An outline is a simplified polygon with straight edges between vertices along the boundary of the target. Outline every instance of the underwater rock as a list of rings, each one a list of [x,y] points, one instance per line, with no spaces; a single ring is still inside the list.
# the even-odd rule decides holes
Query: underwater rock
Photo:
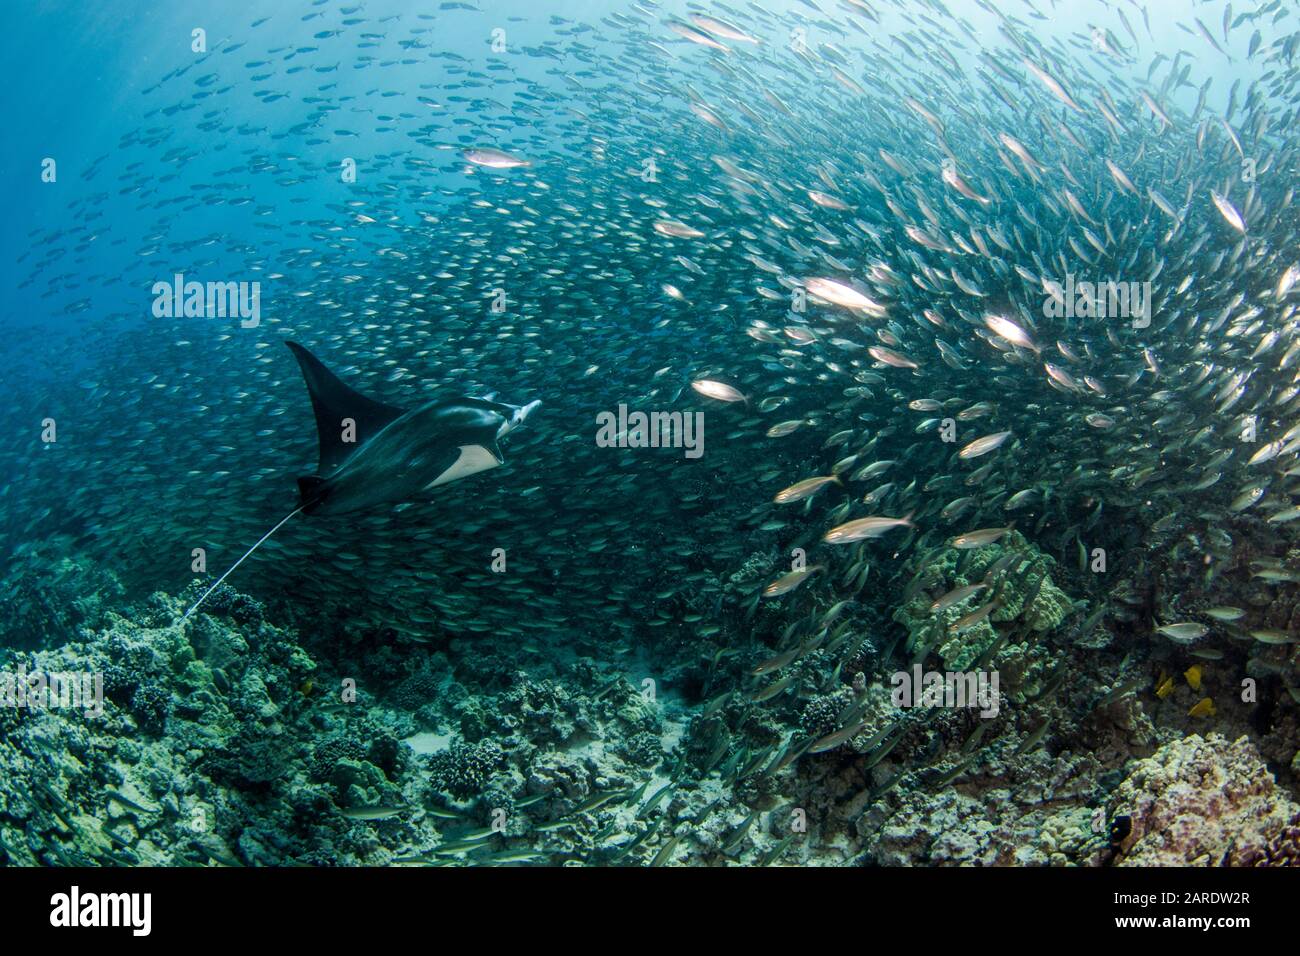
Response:
[[[330,783],[336,791],[335,804],[344,809],[398,806],[403,802],[401,791],[391,783],[381,769],[367,761],[344,758],[337,761],[330,776]]]
[[[63,642],[83,640],[86,632],[101,628],[106,613],[118,606],[125,589],[116,575],[97,563],[75,558],[69,553],[70,540],[67,536],[55,535],[43,541],[21,543],[9,554],[4,574],[0,579],[0,634],[10,648],[31,649],[51,647]]]
[[[1130,866],[1222,866],[1295,865],[1300,859],[1300,807],[1279,787],[1250,740],[1246,736],[1231,742],[1217,733],[1204,738],[1195,734],[1163,746],[1153,756],[1138,763],[1112,796],[1113,812],[1131,817],[1132,831],[1122,844],[1119,864]]]

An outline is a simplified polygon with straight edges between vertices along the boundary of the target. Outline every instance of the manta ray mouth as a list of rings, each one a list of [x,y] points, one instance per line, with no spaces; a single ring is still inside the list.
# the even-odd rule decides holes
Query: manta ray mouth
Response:
[[[502,425],[498,432],[498,438],[503,437],[522,424],[533,411],[542,404],[540,400],[535,400],[523,406],[510,406],[513,410],[512,414]]]

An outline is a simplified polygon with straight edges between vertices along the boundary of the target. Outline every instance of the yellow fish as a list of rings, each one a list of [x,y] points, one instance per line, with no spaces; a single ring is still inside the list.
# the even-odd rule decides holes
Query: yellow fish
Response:
[[[1155,691],[1156,696],[1160,699],[1164,699],[1170,695],[1174,689],[1174,683],[1172,678],[1165,675],[1162,672],[1156,686]]]
[[[1184,672],[1184,676],[1189,686],[1195,691],[1199,691],[1201,688],[1203,671],[1200,665],[1194,665]]]
[[[1201,700],[1189,710],[1188,715],[1194,717],[1208,717],[1213,716],[1217,713],[1212,700],[1209,696]]]

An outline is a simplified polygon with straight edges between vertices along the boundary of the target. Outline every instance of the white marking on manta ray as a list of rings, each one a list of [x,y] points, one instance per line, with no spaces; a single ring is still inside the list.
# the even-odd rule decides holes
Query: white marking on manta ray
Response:
[[[425,486],[425,491],[477,473],[497,467],[502,463],[487,449],[480,445],[470,445],[468,446],[459,446],[459,457],[449,468],[433,481]]]

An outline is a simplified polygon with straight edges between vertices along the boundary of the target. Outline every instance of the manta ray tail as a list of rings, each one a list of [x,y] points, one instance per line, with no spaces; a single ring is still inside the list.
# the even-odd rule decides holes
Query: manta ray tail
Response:
[[[301,512],[306,505],[300,505],[282,519],[251,547],[215,582],[204,593],[199,599],[185,614],[182,619],[182,623],[187,620],[204,602],[215,589],[221,585],[228,576],[232,573],[260,546],[293,517]]]

